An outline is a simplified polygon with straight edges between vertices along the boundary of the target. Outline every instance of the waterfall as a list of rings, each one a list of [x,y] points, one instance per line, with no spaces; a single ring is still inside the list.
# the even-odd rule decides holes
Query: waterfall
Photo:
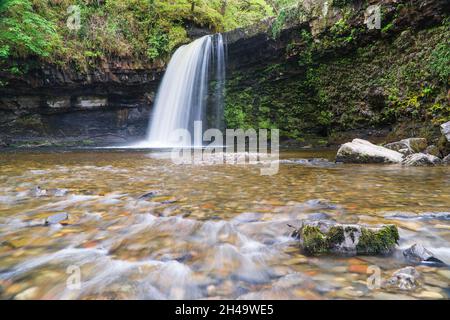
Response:
[[[187,45],[180,47],[174,54],[169,64],[157,94],[151,119],[146,144],[151,147],[163,147],[180,146],[169,139],[176,129],[186,129],[193,133],[193,127],[194,121],[203,121],[203,128],[207,122],[206,112],[213,108],[213,120],[208,124],[219,128],[223,127],[223,101],[225,77],[225,58],[224,41],[221,33],[213,36],[209,35],[198,39]],[[215,91],[214,108],[208,107],[208,91],[211,79],[215,80]]]
[[[215,128],[222,129],[224,128],[224,123],[223,112],[224,114],[223,105],[224,98],[225,80],[225,53],[223,36],[220,33],[217,37],[216,66],[216,89],[215,118],[214,125],[215,123]]]

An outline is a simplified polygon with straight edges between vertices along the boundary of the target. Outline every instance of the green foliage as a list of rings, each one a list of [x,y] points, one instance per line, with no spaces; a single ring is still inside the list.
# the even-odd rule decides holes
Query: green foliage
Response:
[[[343,8],[350,5],[355,1],[353,0],[333,0],[333,6],[339,8]]]
[[[395,23],[391,22],[387,24],[382,28],[381,32],[384,33],[388,33],[392,28],[393,30],[394,25],[394,24]]]
[[[7,0],[2,3],[0,12],[1,16],[0,25],[0,59],[4,60],[10,57],[19,58],[29,56],[48,57],[60,40],[56,31],[55,25],[35,12],[32,5],[31,1],[27,0]]]
[[[190,41],[186,30],[192,26],[207,28],[214,32],[220,32],[252,24],[273,14],[273,8],[264,0],[146,0],[107,0],[101,1],[69,0],[48,1],[36,0],[0,0],[0,61],[7,62],[16,59],[34,57],[51,62],[66,65],[74,62],[80,71],[115,57],[128,58],[137,64],[144,64],[160,59],[167,59],[175,48]],[[70,30],[67,26],[67,21],[70,15],[66,10],[72,5],[78,6],[80,10],[81,26],[79,30]]]
[[[280,35],[282,28],[283,28],[286,21],[286,11],[284,10],[282,10],[272,25],[272,31],[271,29],[272,35],[272,36],[275,40]]]
[[[446,42],[438,44],[432,53],[429,66],[432,73],[438,77],[443,83],[450,83],[450,43]]]
[[[273,22],[271,30],[271,34],[274,39],[278,38],[285,25],[298,23],[300,21],[304,18],[305,14],[303,7],[299,1],[296,6],[287,7],[281,9],[276,17],[274,22]]]
[[[327,236],[321,231],[319,227],[315,226],[305,225],[300,231],[301,235],[301,239],[304,241],[302,246],[306,254],[319,254],[328,252],[328,243]]]
[[[297,6],[304,1],[302,0],[269,0],[268,3],[271,4],[276,11],[279,11],[286,8]]]
[[[147,54],[151,61],[159,57],[164,54],[167,47],[169,43],[169,38],[167,34],[163,33],[160,29],[156,28],[155,29],[154,28],[149,36]]]
[[[369,254],[373,254],[388,253],[398,243],[399,239],[399,235],[397,227],[393,225],[389,225],[381,228],[380,230],[374,231],[364,228],[361,229],[361,235],[358,242],[357,247],[357,252],[363,252]]]
[[[223,19],[223,30],[228,31],[239,27],[243,27],[251,25],[263,19],[273,15],[273,8],[267,3],[270,1],[262,0],[211,0],[207,1],[209,5],[222,15]]]

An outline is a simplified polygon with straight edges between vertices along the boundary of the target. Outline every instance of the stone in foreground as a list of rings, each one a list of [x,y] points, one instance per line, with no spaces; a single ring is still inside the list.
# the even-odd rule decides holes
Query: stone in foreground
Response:
[[[431,145],[427,147],[424,152],[426,154],[432,155],[438,157],[440,156],[440,151],[438,147],[434,145]]]
[[[450,154],[448,155],[442,160],[444,164],[449,165],[450,165]]]
[[[397,151],[391,150],[387,148],[379,146],[373,144],[368,141],[360,139],[354,139],[352,142],[342,145],[337,154],[336,160],[337,162],[352,163],[401,163],[403,159],[403,155]]]
[[[44,224],[47,225],[62,224],[69,219],[69,217],[67,213],[57,213],[59,214],[52,215],[45,219]]]
[[[441,133],[444,135],[448,142],[450,142],[450,121],[447,122],[441,125]]]
[[[298,239],[302,248],[305,253],[310,255],[332,253],[350,255],[383,255],[391,253],[398,243],[399,237],[398,230],[395,225],[369,226],[350,224],[340,224],[330,221],[304,221],[302,227],[294,232],[292,236]]]
[[[416,263],[428,263],[442,265],[440,264],[445,265],[445,263],[441,260],[435,257],[433,253],[424,247],[420,244],[414,244],[414,245],[407,249],[403,251],[403,254],[406,259],[411,262]]]
[[[428,144],[427,140],[424,138],[407,138],[409,139],[404,139],[400,141],[391,143],[385,145],[386,148],[396,151],[400,152],[403,150],[408,155],[414,153],[418,153],[423,151],[427,148]]]
[[[417,153],[408,156],[403,160],[402,164],[408,166],[432,166],[442,164],[442,160],[439,158],[435,156],[427,154],[421,153]]]
[[[419,280],[420,278],[420,273],[413,267],[409,266],[398,270],[394,272],[390,278],[386,281],[385,286],[389,288],[393,288],[403,290],[413,290],[417,288],[420,284]]]

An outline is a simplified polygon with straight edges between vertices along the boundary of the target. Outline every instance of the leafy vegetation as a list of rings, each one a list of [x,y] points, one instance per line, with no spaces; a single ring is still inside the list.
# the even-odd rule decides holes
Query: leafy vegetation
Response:
[[[130,58],[141,63],[146,63],[161,59],[166,59],[176,47],[189,41],[188,30],[192,26],[204,28],[219,32],[252,24],[266,17],[273,15],[273,8],[264,0],[170,0],[106,0],[102,1],[90,0],[60,0],[56,1],[34,0],[0,0],[0,63],[4,65],[18,59],[33,57],[46,61],[63,65],[73,63],[81,69],[115,57]],[[68,18],[73,18],[74,12],[67,9],[74,4],[79,11],[80,17],[80,30],[71,30],[67,25]]]
[[[29,55],[34,55],[44,57],[48,57],[58,44],[58,34],[57,36],[55,25],[33,11],[33,7],[31,2],[26,0],[7,0],[1,2],[0,9],[0,13],[3,17],[0,21],[0,59],[4,59],[11,56],[20,57],[25,57]]]
[[[431,72],[435,75],[444,83],[450,83],[450,43],[439,43],[433,51],[431,57],[430,66]]]

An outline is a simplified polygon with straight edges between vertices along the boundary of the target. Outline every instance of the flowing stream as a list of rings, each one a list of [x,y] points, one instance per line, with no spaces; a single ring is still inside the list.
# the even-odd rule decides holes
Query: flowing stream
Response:
[[[279,299],[404,299],[449,298],[450,269],[428,265],[416,266],[423,278],[421,287],[414,291],[377,289],[371,291],[367,286],[367,266],[380,266],[383,279],[387,279],[395,270],[411,264],[402,257],[401,250],[415,243],[421,243],[446,262],[450,263],[450,176],[448,167],[403,167],[399,165],[340,165],[332,162],[335,152],[298,151],[282,152],[279,174],[272,176],[261,176],[258,165],[176,165],[159,152],[120,150],[97,151],[90,150],[79,152],[17,152],[0,154],[0,299],[224,299]],[[302,219],[332,219],[344,223],[395,223],[399,228],[401,240],[393,255],[381,257],[304,256],[290,235],[293,229],[287,225],[299,226]],[[47,217],[66,213],[70,216],[64,225],[43,223]],[[80,287],[67,286],[76,269],[80,272]]]

